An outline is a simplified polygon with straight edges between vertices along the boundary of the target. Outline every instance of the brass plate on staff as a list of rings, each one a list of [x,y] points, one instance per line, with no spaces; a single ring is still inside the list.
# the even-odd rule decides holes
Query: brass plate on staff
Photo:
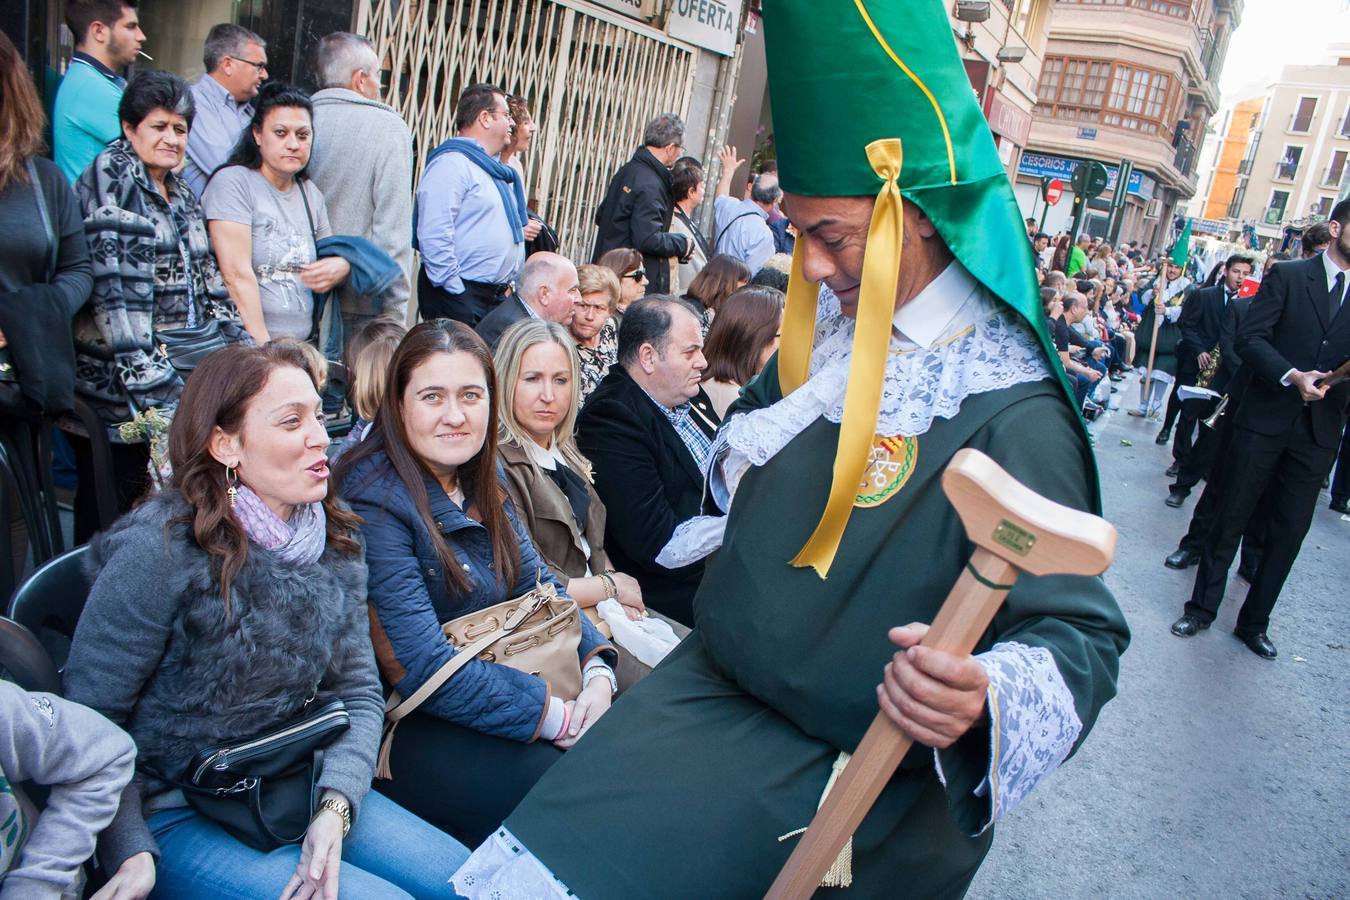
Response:
[[[893,437],[875,436],[870,452],[867,465],[855,499],[854,507],[867,508],[879,506],[899,492],[913,472],[917,459],[917,438],[897,435]]]

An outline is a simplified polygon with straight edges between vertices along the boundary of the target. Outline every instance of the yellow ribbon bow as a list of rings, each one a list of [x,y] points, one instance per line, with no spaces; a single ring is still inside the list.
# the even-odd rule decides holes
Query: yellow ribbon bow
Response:
[[[839,547],[868,459],[880,407],[903,241],[903,207],[898,182],[903,160],[901,139],[891,138],[872,142],[866,148],[869,163],[883,183],[876,198],[867,238],[847,388],[829,498],[815,531],[791,563],[796,567],[811,567],[825,579]],[[779,355],[780,386],[785,396],[808,378],[815,331],[818,286],[806,280],[803,270],[803,240],[795,248],[784,319],[782,344]]]

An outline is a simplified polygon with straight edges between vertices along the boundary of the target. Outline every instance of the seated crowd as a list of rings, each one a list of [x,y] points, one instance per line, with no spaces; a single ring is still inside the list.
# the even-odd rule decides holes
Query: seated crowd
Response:
[[[24,379],[35,370],[17,343],[68,341],[74,362],[68,398],[35,391],[34,404],[59,422],[75,452],[75,532],[91,587],[63,671],[64,699],[0,684],[0,702],[16,731],[0,758],[0,786],[25,780],[54,787],[29,842],[0,848],[0,892],[31,883],[52,896],[79,892],[85,867],[104,883],[95,897],[317,896],[454,897],[448,877],[542,776],[690,628],[702,564],[668,570],[656,560],[678,525],[702,512],[705,477],[721,418],[778,347],[785,264],[757,238],[762,269],[706,245],[687,202],[679,224],[647,247],[610,246],[584,266],[539,245],[546,227],[513,198],[533,129],[521,100],[480,84],[461,97],[459,135],[429,160],[416,227],[423,261],[417,275],[378,209],[343,187],[351,172],[332,156],[346,101],[372,116],[379,87],[375,55],[364,38],[334,34],[320,41],[320,95],[263,80],[266,43],[238,26],[217,26],[208,37],[202,83],[145,70],[125,85],[116,104],[117,128],[68,179],[43,154],[41,104],[16,49],[0,33],[0,73],[7,129],[0,142],[0,221],[44,220],[0,254],[0,291],[43,307],[33,331],[2,321]],[[240,743],[273,749],[276,733],[314,734],[322,765],[277,772],[273,795],[254,780],[205,788],[202,775]],[[495,202],[505,239],[424,239],[437,221],[453,231],[453,212],[437,206],[444,186]],[[133,3],[77,0],[71,20],[80,48],[96,53],[111,24],[135,30]],[[74,401],[92,409],[109,442],[118,518],[100,532],[98,432],[72,414]],[[238,821],[300,777],[310,779],[297,827]],[[680,139],[667,115],[647,129],[673,163]],[[757,228],[781,191],[759,175]],[[206,116],[211,135],[230,134],[228,149],[193,141]],[[423,322],[406,327],[410,285],[417,282]],[[678,260],[652,253],[661,242],[704,251]],[[38,813],[0,793],[0,816]],[[409,164],[403,213],[413,234]],[[38,764],[66,746],[64,766]],[[548,649],[547,661],[511,660]],[[653,279],[672,292],[646,294]]]

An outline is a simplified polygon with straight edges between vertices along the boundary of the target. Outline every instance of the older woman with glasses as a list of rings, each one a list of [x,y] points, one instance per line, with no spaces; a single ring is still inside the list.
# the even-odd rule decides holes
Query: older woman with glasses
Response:
[[[621,293],[620,282],[611,269],[600,265],[582,265],[577,268],[581,300],[575,304],[574,316],[569,326],[571,335],[575,341],[580,365],[578,406],[584,401],[605,376],[617,358],[617,331],[613,318]]]

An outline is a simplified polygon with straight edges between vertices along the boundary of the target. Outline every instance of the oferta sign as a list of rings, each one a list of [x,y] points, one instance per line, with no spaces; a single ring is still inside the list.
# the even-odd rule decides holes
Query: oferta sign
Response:
[[[667,32],[673,37],[726,56],[734,55],[741,21],[741,0],[674,0],[667,24]]]

